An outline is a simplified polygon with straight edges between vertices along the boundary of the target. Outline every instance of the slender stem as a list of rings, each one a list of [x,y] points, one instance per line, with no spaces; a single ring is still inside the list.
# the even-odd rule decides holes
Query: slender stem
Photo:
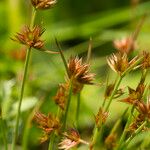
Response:
[[[131,136],[130,136],[122,146],[122,147],[126,147],[127,148],[129,144],[135,136],[139,134],[142,130],[143,128],[147,123],[147,121],[146,121],[144,122],[143,123]]]
[[[5,131],[6,128],[4,126],[4,121],[1,116],[0,120],[1,126],[0,124],[1,127],[2,135],[5,148],[5,150],[8,150],[7,140],[6,133],[6,129]]]
[[[18,134],[19,121],[21,112],[21,106],[24,93],[24,90],[26,78],[28,69],[29,61],[30,59],[31,49],[30,47],[27,51],[25,63],[24,71],[22,83],[21,88],[21,90],[19,102],[17,113],[16,122],[14,135],[12,143],[12,150],[15,150],[15,144]]]
[[[108,103],[105,109],[105,111],[109,111],[108,110],[113,99],[115,94],[116,94],[116,90],[117,91],[119,86],[121,82],[123,77],[121,76],[119,76],[118,80],[117,80],[113,91],[109,99],[108,98]]]
[[[30,24],[30,25],[31,30],[34,26],[35,19],[37,10],[34,8],[33,8],[32,12],[32,16]]]
[[[97,138],[99,134],[99,130],[97,126],[95,124],[93,136],[92,139],[92,141],[89,146],[89,149],[92,150],[93,150],[94,145],[96,144]]]
[[[19,121],[20,117],[21,106],[24,93],[25,82],[26,80],[28,68],[30,58],[31,52],[31,46],[27,51],[25,63],[24,70],[23,78],[21,87],[21,91],[19,100],[18,111],[17,109],[16,123],[15,128],[14,135],[12,143],[12,150],[15,150],[15,145],[18,134]],[[36,15],[36,9],[33,8],[32,16],[30,24],[30,28],[33,28]]]
[[[43,103],[43,102],[41,99],[40,102],[39,100],[37,104],[30,113],[28,119],[27,117],[26,125],[24,131],[22,143],[22,148],[23,150],[27,150],[28,148],[27,149],[28,138],[30,130],[29,131],[31,124],[31,123],[33,119],[33,117],[35,113],[35,111],[39,109]]]
[[[79,117],[80,107],[80,103],[81,93],[78,93],[77,98],[77,102],[76,115],[76,125],[78,129]]]
[[[53,149],[54,145],[55,135],[55,133],[52,133],[49,143],[48,150],[54,150],[54,147]]]
[[[67,104],[65,112],[64,121],[63,126],[63,130],[67,129],[66,128],[66,125],[68,114],[69,109],[72,95],[72,82],[70,80],[70,85],[68,99]]]

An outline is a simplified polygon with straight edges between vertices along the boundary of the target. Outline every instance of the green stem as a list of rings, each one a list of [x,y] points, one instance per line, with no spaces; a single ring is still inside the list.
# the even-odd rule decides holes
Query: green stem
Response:
[[[122,146],[123,147],[121,148],[126,147],[126,150],[129,144],[135,136],[139,134],[141,132],[143,128],[147,123],[147,121],[143,122],[143,124],[130,136]]]
[[[108,111],[111,103],[113,99],[115,94],[116,94],[116,90],[117,91],[119,86],[121,82],[123,77],[121,76],[119,76],[118,80],[117,80],[113,91],[109,99],[108,98],[108,103],[105,109],[105,111]]]
[[[28,68],[30,58],[31,50],[31,46],[27,51],[25,63],[24,71],[22,83],[21,87],[21,91],[20,96],[19,103],[18,107],[16,120],[15,129],[14,135],[12,143],[12,150],[15,150],[15,144],[17,139],[18,133],[19,122],[21,111],[21,106],[24,93],[25,82],[26,80]]]
[[[5,131],[6,127],[4,127],[4,121],[1,117],[0,121],[1,125],[0,123],[2,134],[4,144],[5,150],[8,150],[7,140],[6,133],[6,129]]]
[[[36,15],[36,11],[37,12],[35,8],[33,8],[32,12],[32,16],[30,24],[30,26],[31,30],[34,26],[35,19]]]
[[[68,99],[67,104],[64,117],[63,130],[67,129],[66,128],[66,125],[68,114],[69,109],[72,95],[72,82],[70,80],[70,85]]]
[[[134,107],[133,105],[130,112],[130,116],[129,116],[124,129],[122,134],[120,138],[120,140],[116,149],[119,150],[121,145],[122,145],[123,142],[126,136],[127,132],[126,131],[129,126],[130,123],[132,118],[132,115],[134,111]]]
[[[27,150],[28,148],[27,149],[28,144],[27,146],[28,140],[28,135],[29,137],[31,123],[33,119],[33,117],[35,113],[35,111],[39,109],[43,103],[43,102],[41,99],[40,102],[39,100],[37,104],[30,113],[28,119],[27,117],[26,125],[24,131],[22,143],[22,148],[23,150]]]
[[[80,103],[81,93],[78,93],[77,98],[77,102],[76,115],[76,126],[78,129],[79,117],[80,107]]]
[[[55,133],[52,133],[49,143],[48,150],[54,150],[54,143],[55,137]]]
[[[93,150],[94,145],[95,145],[99,134],[99,130],[97,126],[95,124],[94,131],[92,139],[92,142],[90,143],[89,148],[91,150]]]
[[[31,52],[31,46],[27,51],[25,63],[24,70],[23,78],[21,87],[21,91],[20,95],[18,108],[17,112],[16,123],[15,128],[14,135],[12,143],[12,150],[15,150],[15,144],[17,139],[18,133],[19,122],[21,110],[21,106],[24,93],[25,82],[26,80],[28,68],[30,58]],[[30,28],[33,28],[36,14],[36,11],[33,7],[32,17],[31,19]]]

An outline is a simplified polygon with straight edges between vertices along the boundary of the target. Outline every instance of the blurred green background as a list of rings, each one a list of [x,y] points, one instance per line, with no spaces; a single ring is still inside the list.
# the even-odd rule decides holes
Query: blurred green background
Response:
[[[85,86],[82,92],[81,99],[80,130],[83,136],[89,140],[91,138],[85,135],[91,135],[94,124],[94,115],[98,110],[103,98],[104,86],[107,74],[111,74],[109,81],[113,82],[115,75],[108,67],[106,61],[106,56],[116,51],[113,46],[112,41],[123,37],[128,36],[134,32],[137,25],[142,16],[147,12],[148,15],[140,32],[137,42],[138,48],[136,54],[140,50],[150,50],[150,19],[149,15],[150,5],[150,1],[146,0],[91,0],[77,0],[73,1],[69,0],[58,0],[57,4],[52,10],[38,11],[36,19],[36,24],[39,24],[46,29],[45,33],[43,35],[43,39],[45,39],[47,49],[51,50],[58,51],[54,38],[57,37],[64,51],[66,58],[68,59],[70,55],[78,55],[86,58],[89,41],[90,37],[92,37],[92,50],[91,71],[96,73],[96,82],[101,84],[101,86]],[[30,0],[1,0],[0,3],[0,99],[2,107],[3,116],[6,121],[6,126],[8,130],[8,139],[11,143],[12,128],[13,128],[17,102],[21,85],[20,85],[25,55],[25,47],[10,40],[22,27],[24,25],[29,24],[32,9]],[[56,114],[57,108],[53,100],[59,84],[64,82],[65,70],[59,54],[51,55],[33,49],[31,63],[30,61],[29,75],[26,86],[22,110],[22,119],[20,125],[20,137],[18,141],[18,145],[27,139],[21,137],[23,132],[28,126],[23,122],[28,122],[28,116],[33,109],[42,101],[40,110],[45,113],[52,112]],[[45,149],[47,142],[40,146],[38,140],[41,133],[39,129],[38,130],[34,124],[29,129],[28,142],[27,149]],[[109,117],[106,135],[114,123],[116,119],[127,106],[127,105],[114,102],[111,108],[111,116]],[[126,77],[122,83],[122,87],[126,87],[128,85],[135,87],[140,77],[140,72],[135,72]],[[72,103],[72,113],[75,108],[76,102],[76,97],[74,97]],[[70,125],[74,126],[74,121],[75,115],[70,116]],[[84,149],[82,146],[80,149]]]

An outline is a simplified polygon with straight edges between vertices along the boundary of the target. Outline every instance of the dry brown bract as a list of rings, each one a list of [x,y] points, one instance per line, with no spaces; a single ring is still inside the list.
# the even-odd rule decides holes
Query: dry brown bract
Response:
[[[41,142],[44,142],[49,139],[50,134],[54,131],[58,131],[60,129],[60,125],[59,121],[56,117],[52,116],[53,115],[49,113],[48,116],[45,115],[39,112],[36,112],[34,118],[33,118],[39,126],[39,128],[40,128],[42,129],[44,133],[41,139]]]
[[[56,104],[60,106],[59,107],[63,110],[65,109],[65,103],[67,99],[68,95],[68,89],[69,87],[67,83],[63,83],[65,84],[60,84],[57,92],[55,97],[54,98]]]
[[[37,49],[41,49],[44,45],[44,41],[40,39],[40,38],[44,32],[45,31],[38,26],[36,26],[32,29],[31,30],[28,26],[24,26],[21,32],[19,34],[18,32],[14,39],[11,40],[13,40],[21,43],[22,44],[27,45],[25,46],[32,47]]]
[[[143,55],[143,60],[142,67],[143,69],[147,69],[150,68],[150,53],[149,52],[145,52],[144,50]]]
[[[126,53],[123,54],[119,53],[115,53],[117,54],[112,54],[111,56],[107,58],[108,65],[110,66],[112,70],[120,74],[120,75],[125,72],[128,68],[136,62],[138,58],[138,56],[134,57],[133,59],[129,61]]]
[[[145,88],[145,85],[143,83],[139,83],[136,89],[135,90],[129,87],[128,88],[129,92],[129,96],[126,98],[119,101],[124,102],[125,102],[133,105],[137,103],[136,102],[141,100],[142,99]]]
[[[53,7],[57,2],[56,0],[31,0],[33,6],[37,9],[49,9]]]
[[[64,139],[62,139],[62,140],[59,144],[59,149],[69,150],[70,149],[76,146],[80,143],[82,143],[87,145],[90,144],[80,138],[80,136],[77,130],[73,129],[70,129],[68,133],[65,132],[64,135]]]
[[[96,116],[95,117],[95,121],[98,128],[100,127],[102,123],[105,123],[108,116],[108,112],[104,111],[100,106],[100,108]]]

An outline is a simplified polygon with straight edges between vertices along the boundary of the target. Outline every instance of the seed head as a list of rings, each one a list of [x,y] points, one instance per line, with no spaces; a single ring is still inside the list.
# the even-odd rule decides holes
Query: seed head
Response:
[[[137,103],[137,101],[141,101],[142,98],[145,90],[145,85],[143,83],[139,83],[135,90],[129,87],[128,86],[129,96],[126,98],[119,101],[124,102],[125,102],[133,105]]]
[[[31,0],[32,5],[37,9],[49,9],[53,7],[57,2],[56,0]]]
[[[54,98],[56,104],[60,106],[59,107],[63,110],[65,109],[65,105],[68,94],[68,89],[69,87],[67,83],[63,83],[65,84],[60,84],[57,92],[55,97]]]
[[[76,146],[80,143],[87,144],[88,146],[88,143],[80,138],[80,136],[77,130],[73,129],[70,129],[67,134],[65,131],[64,135],[64,139],[62,139],[62,140],[59,144],[59,149],[69,150],[70,149]]]
[[[32,29],[31,30],[28,26],[24,26],[21,32],[16,34],[15,38],[11,40],[13,40],[16,41],[29,47],[32,47],[37,49],[41,49],[44,45],[44,41],[40,39],[40,38],[44,32],[45,31],[38,26],[36,26]]]
[[[72,80],[73,88],[74,93],[76,93],[80,91],[83,87],[84,84],[93,84],[93,82],[95,74],[91,73],[90,72],[89,68],[90,68],[89,64],[83,64],[82,59],[83,58],[79,59],[78,57],[72,58],[74,57],[71,57],[68,62],[68,71],[69,79]]]
[[[42,129],[44,133],[41,139],[41,142],[45,142],[47,139],[48,141],[48,139],[50,135],[53,131],[58,131],[60,128],[60,124],[58,119],[51,114],[49,112],[48,116],[45,115],[39,112],[36,112],[34,118],[32,118],[36,121],[35,122],[40,126],[38,127]]]
[[[113,133],[112,133],[109,135],[108,136],[105,140],[105,144],[108,150],[110,150],[114,148],[117,144],[117,134]]]
[[[145,51],[144,50],[143,55],[144,59],[143,57],[142,67],[143,69],[147,69],[150,68],[150,53]]]
[[[95,120],[97,127],[100,127],[102,123],[105,123],[108,116],[108,112],[105,112],[100,106],[100,108],[96,116],[95,115]]]
[[[119,53],[115,53],[117,54],[112,54],[111,56],[107,58],[108,65],[110,66],[112,70],[120,74],[120,75],[127,70],[130,66],[136,62],[138,58],[137,56],[132,59],[133,60],[129,61],[126,53],[123,54]]]

